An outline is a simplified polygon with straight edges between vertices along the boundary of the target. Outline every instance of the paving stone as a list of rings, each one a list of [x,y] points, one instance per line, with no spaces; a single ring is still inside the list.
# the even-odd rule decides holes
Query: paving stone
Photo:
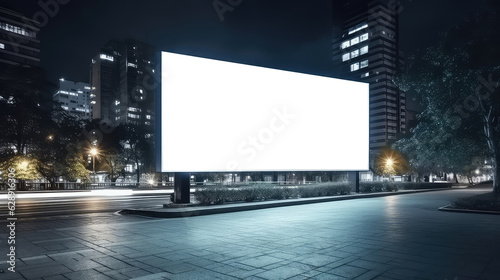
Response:
[[[29,266],[25,267],[17,271],[27,279],[31,279],[51,276],[55,276],[57,275],[71,272],[71,270],[63,265],[61,264],[37,264],[39,265]]]
[[[242,260],[239,260],[238,263],[248,265],[253,267],[260,268],[282,261],[283,260],[278,258],[267,256],[260,256],[258,257],[250,258]]]
[[[368,270],[348,265],[344,265],[333,269],[327,272],[330,274],[333,274],[347,278],[352,279],[357,277],[366,272]]]

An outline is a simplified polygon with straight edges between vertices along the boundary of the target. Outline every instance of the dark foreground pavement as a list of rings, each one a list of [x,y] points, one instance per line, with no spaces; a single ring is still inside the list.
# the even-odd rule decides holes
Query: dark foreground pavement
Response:
[[[19,220],[16,227],[16,273],[7,272],[7,233],[5,224],[0,227],[0,266],[5,272],[0,274],[0,279],[197,279],[435,279],[443,280],[500,279],[500,216],[444,212],[436,210],[456,198],[482,193],[485,189],[471,190],[464,189],[329,202],[214,215],[169,219],[155,219],[133,216],[120,216],[109,214],[81,215]]]

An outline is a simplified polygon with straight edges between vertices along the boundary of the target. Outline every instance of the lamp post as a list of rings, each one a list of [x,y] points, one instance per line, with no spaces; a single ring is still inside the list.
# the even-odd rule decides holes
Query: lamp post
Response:
[[[98,152],[97,148],[93,148],[90,151],[91,155],[92,155],[93,166],[94,180],[94,184],[95,182],[96,173],[95,168],[95,157],[98,153]]]
[[[389,173],[389,177],[390,175],[391,177],[394,172],[394,160],[391,158],[387,158],[386,161],[385,166],[386,164],[386,172]]]

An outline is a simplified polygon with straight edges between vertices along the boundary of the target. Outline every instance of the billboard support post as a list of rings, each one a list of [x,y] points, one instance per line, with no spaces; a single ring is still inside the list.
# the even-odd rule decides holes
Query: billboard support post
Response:
[[[355,185],[355,189],[356,193],[360,193],[359,175],[359,171],[351,171],[349,172],[348,173],[348,182]]]
[[[186,204],[190,203],[190,173],[186,172],[175,172],[174,175],[174,203],[179,204]]]

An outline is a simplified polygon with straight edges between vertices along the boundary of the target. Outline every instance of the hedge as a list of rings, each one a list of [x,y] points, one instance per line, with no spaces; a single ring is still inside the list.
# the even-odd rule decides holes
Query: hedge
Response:
[[[265,183],[253,185],[211,186],[197,187],[194,195],[196,200],[202,205],[221,204],[228,202],[237,202],[244,201],[248,202],[270,200],[278,200],[294,198],[303,198],[327,196],[347,195],[354,191],[351,184],[344,182],[333,183],[329,182],[327,183],[320,183],[292,186],[283,186]],[[391,182],[386,181],[382,182],[360,182],[360,193],[385,192],[394,192],[400,190],[425,189],[436,188],[451,187],[451,183],[421,183],[399,182]]]

